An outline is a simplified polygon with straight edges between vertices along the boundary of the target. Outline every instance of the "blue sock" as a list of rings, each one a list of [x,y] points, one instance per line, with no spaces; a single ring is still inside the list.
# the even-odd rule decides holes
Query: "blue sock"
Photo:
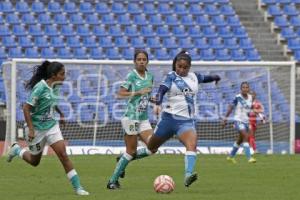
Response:
[[[248,142],[244,142],[243,145],[245,154],[248,160],[252,157],[251,156],[249,144]]]
[[[125,152],[120,159],[117,164],[113,173],[113,174],[110,179],[109,182],[113,183],[117,182],[120,176],[120,175],[125,169],[128,164],[132,159],[132,156]]]
[[[187,151],[185,154],[185,177],[189,176],[193,173],[194,167],[196,163],[196,152],[191,151]]]
[[[67,173],[67,176],[70,181],[72,185],[75,190],[79,188],[81,188],[80,180],[78,175],[75,169],[73,169]]]
[[[234,157],[236,154],[239,148],[239,145],[235,142],[233,145],[232,152],[231,150],[230,157]]]

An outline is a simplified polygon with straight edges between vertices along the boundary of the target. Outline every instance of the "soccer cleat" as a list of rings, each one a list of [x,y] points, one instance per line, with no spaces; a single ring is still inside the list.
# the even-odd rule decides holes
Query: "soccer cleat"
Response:
[[[124,178],[125,176],[125,170],[120,173],[120,178]],[[122,154],[121,154],[117,156],[116,160],[117,164],[122,156]]]
[[[228,159],[226,160],[232,163],[235,164],[238,162],[235,160],[235,158],[229,156],[225,159]]]
[[[79,187],[79,188],[75,190],[76,194],[81,196],[85,196],[89,195],[89,192],[85,191],[82,187]]]
[[[248,163],[256,163],[256,159],[252,157],[248,160]]]
[[[20,146],[16,143],[14,143],[11,147],[8,153],[7,162],[11,162],[14,157],[18,155],[17,150],[21,149],[20,148]]]
[[[120,187],[121,187],[119,182],[117,180],[115,183],[111,182],[108,182],[107,187],[107,189],[115,190],[116,189],[120,189]]]
[[[198,177],[197,173],[194,173],[189,176],[185,177],[185,179],[184,183],[185,187],[188,187],[194,182],[198,179]]]

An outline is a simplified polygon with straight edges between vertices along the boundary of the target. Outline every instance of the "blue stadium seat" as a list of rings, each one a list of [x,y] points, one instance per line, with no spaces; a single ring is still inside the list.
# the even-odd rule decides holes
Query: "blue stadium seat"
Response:
[[[127,11],[126,10],[123,4],[122,3],[114,2],[113,2],[111,7],[111,11],[114,13],[119,14],[123,14]]]
[[[89,14],[94,13],[93,7],[91,3],[89,2],[84,2],[80,3],[79,9],[81,13],[85,14]]]
[[[289,22],[286,16],[277,16],[274,18],[274,22],[276,26],[281,27],[287,27],[289,26]]]
[[[154,32],[151,25],[148,26],[143,26],[142,25],[141,30],[140,32],[141,36],[146,37],[152,37],[156,36],[155,31]]]
[[[128,60],[132,60],[134,56],[134,48],[124,48],[126,49],[122,49],[122,55],[124,59]]]
[[[261,1],[265,4],[273,4],[277,3],[277,0],[263,0]]]
[[[94,36],[90,37],[92,36],[87,36],[89,37],[84,37],[83,40],[83,46],[87,48],[93,48],[98,47],[98,42],[96,41],[96,37]]]
[[[5,24],[5,20],[4,20],[2,15],[0,15],[0,25],[1,25]]]
[[[34,2],[33,2],[31,6],[31,8],[32,12],[37,13],[41,13],[45,12],[44,4],[42,2],[38,1]]]
[[[285,5],[283,8],[284,13],[289,16],[299,16],[299,11],[296,7],[296,6],[292,4],[290,5]]]
[[[101,36],[99,37],[103,36],[107,36],[108,34],[106,30],[105,25],[101,25],[97,26],[94,26],[93,30],[93,34],[96,36]]]
[[[236,15],[236,13],[234,9],[233,10],[232,6],[225,4],[221,6],[220,9],[220,13],[225,16],[231,16]]]
[[[176,48],[177,50],[178,46],[176,40],[176,38],[174,37],[165,37],[167,38],[163,38],[163,43],[162,41],[163,47],[164,47],[168,49]]]
[[[130,46],[128,42],[128,38],[125,36],[121,37],[117,37],[115,40],[115,46],[119,48],[129,48]]]
[[[158,37],[150,37],[152,38],[147,38],[146,41],[147,47],[153,49],[157,48],[161,48],[161,46],[160,41]]]
[[[135,38],[131,38],[131,46],[134,48],[145,48],[145,44],[142,37],[133,37]]]
[[[150,15],[149,19],[149,23],[153,25],[158,25],[156,26],[160,25],[163,25],[164,23],[163,19],[162,19],[161,15],[157,14],[158,15]]]
[[[223,42],[221,38],[210,38],[209,41],[210,48],[217,49],[223,49],[224,47]]]
[[[126,26],[125,29],[125,35],[129,37],[135,37],[139,35],[138,30],[136,25],[131,25],[133,26]]]
[[[208,15],[200,15],[196,17],[196,23],[202,27],[206,26],[210,26],[211,24],[210,20]]]
[[[42,36],[43,34],[43,33],[42,29],[40,25],[30,25],[28,31],[29,34],[35,36]]]
[[[178,46],[184,49],[188,50],[193,48],[194,46],[192,41],[190,37],[186,38],[179,38],[178,41]]]
[[[200,4],[196,3],[198,4],[190,5],[189,8],[189,13],[195,16],[199,15],[203,15],[205,14],[203,9],[201,8]]]
[[[117,48],[110,48],[106,49],[106,55],[108,59],[117,60],[121,59],[122,58],[120,54],[119,53]]]
[[[38,22],[43,25],[46,25],[53,24],[52,20],[50,16],[51,15],[49,15],[46,13],[42,13],[38,15]]]
[[[300,50],[295,50],[294,52],[294,56],[297,61],[299,61],[300,59]],[[1,56],[1,48],[0,50],[0,58]]]
[[[204,10],[206,14],[214,16],[212,15],[220,15],[220,11],[217,7],[216,5],[212,4],[205,4],[204,6]]]
[[[245,55],[244,54],[243,50],[239,49],[232,49],[231,52],[231,56],[232,60],[237,61],[245,61],[246,59]]]
[[[90,57],[93,59],[105,59],[106,57],[104,53],[103,54],[103,49],[101,48],[89,48],[90,53]]]
[[[188,14],[188,10],[184,4],[175,4],[174,8],[174,12],[179,15],[184,15]]]
[[[17,36],[24,36],[28,35],[24,25],[14,25],[12,28],[12,33]],[[3,29],[0,25],[1,33],[0,31],[0,36],[1,34],[5,34],[6,31],[10,31],[7,29],[8,30]]]
[[[86,25],[80,25],[82,26],[77,26],[77,35],[82,36],[89,36],[91,34],[88,26]]]
[[[4,1],[0,2],[0,13],[4,12],[2,13],[7,13],[14,12],[14,9],[12,3],[8,1]]]
[[[181,18],[181,24],[185,26],[194,26],[195,24],[194,20],[192,15],[182,15]]]
[[[156,10],[157,10],[154,5],[153,3],[144,3],[143,8],[143,13],[147,14],[148,15],[156,14]]]
[[[19,16],[14,13],[10,13],[6,15],[6,22],[9,24],[13,24],[11,25],[17,24],[21,23],[20,22],[19,18],[17,17]]]
[[[294,38],[296,39],[289,39],[287,43],[289,49],[294,50],[299,50],[300,48],[300,39],[298,38]]]
[[[69,16],[69,20],[71,24],[76,25],[80,25],[85,24],[85,22],[81,14],[76,13],[74,14],[70,14]]]
[[[215,55],[216,55],[216,59],[220,61],[227,61],[231,60],[231,56],[228,50],[226,49],[217,49]]]
[[[52,13],[59,14],[57,13],[61,13],[61,6],[58,2],[54,2],[54,0],[52,3],[52,1],[48,3],[48,11]]]
[[[19,46],[27,48],[29,47],[33,47],[33,45],[31,41],[31,38],[28,36],[23,36],[18,38],[18,42]]]
[[[206,38],[194,38],[194,46],[198,49],[207,49],[211,47],[209,45]]]
[[[172,31],[174,36],[179,38],[180,37],[185,37],[189,36],[187,34],[184,26],[174,26],[173,28],[172,26]]]
[[[132,24],[130,16],[127,12],[126,14],[121,14],[117,16],[117,18],[118,24],[123,25],[130,25]]]
[[[30,25],[36,24],[37,23],[33,14],[29,13],[26,13],[22,15],[21,19],[23,23]]]
[[[251,38],[241,38],[239,42],[240,47],[243,49],[254,49],[254,47],[251,40],[249,39]]]
[[[258,52],[256,51],[258,50],[247,50],[246,53],[247,60],[254,61],[260,61],[261,59],[261,58]]]
[[[109,29],[109,35],[115,37],[122,36],[123,35],[123,31],[122,31],[120,26],[116,25],[117,26],[110,26]]]
[[[116,24],[115,19],[113,14],[105,14],[107,15],[102,15],[102,16],[101,20],[103,24],[111,25]]]
[[[292,16],[290,19],[290,24],[295,27],[300,27],[300,16]]]
[[[268,6],[267,11],[270,15],[275,16],[281,16],[283,13],[280,7],[281,6],[279,6],[275,4],[273,5]]]
[[[81,47],[81,43],[79,37],[78,37],[74,36],[76,37],[67,37],[66,41],[66,45],[71,48],[76,48]]]
[[[6,59],[7,55],[4,47],[0,47],[0,60],[2,60]]]
[[[62,13],[60,14],[58,14],[54,15],[54,20],[55,24],[61,25],[65,25],[69,23],[66,15]]]
[[[218,37],[218,35],[216,31],[214,26],[209,26],[207,27],[203,27],[202,31],[204,36],[205,37],[210,38],[214,38]]]
[[[169,60],[171,59],[166,49],[164,48],[160,49],[162,48],[158,49],[155,49],[155,58],[158,60]]]
[[[171,34],[169,29],[168,26],[159,26],[158,28],[157,26],[156,34],[157,36],[162,38],[165,37],[170,37]]]
[[[41,57],[44,58],[56,58],[56,55],[53,49],[51,48],[42,48],[41,51]]]
[[[44,36],[40,36],[38,37],[34,37],[34,45],[37,47],[41,48],[45,47],[49,47],[49,45],[46,37]]]
[[[235,36],[235,37],[240,38],[247,38],[248,37],[248,33],[246,32],[245,28],[241,26],[242,27],[235,27],[233,28],[233,32]]]
[[[81,59],[88,59],[89,57],[87,53],[87,50],[84,48],[78,47],[80,48],[76,48],[72,49],[73,51],[74,58]]]
[[[18,13],[29,13],[30,11],[30,9],[27,3],[28,2],[22,1],[18,1],[17,3],[16,1],[16,6],[15,8]]]
[[[73,2],[65,2],[64,5],[64,11],[67,13],[77,13],[78,12],[77,9],[76,4]]]
[[[224,47],[228,49],[239,49],[239,45],[237,39],[238,38],[226,38],[228,39],[224,39]]]
[[[216,59],[214,53],[212,49],[202,49],[201,51],[200,49],[200,54],[201,60],[208,61],[212,61]]]
[[[91,25],[96,25],[100,24],[99,21],[100,21],[97,14],[87,14],[86,17],[86,21],[85,19],[86,23],[87,23]]]
[[[113,43],[111,37],[100,37],[99,40],[99,45],[100,47],[104,47],[108,48],[109,47],[113,47]]]
[[[236,27],[236,26],[240,27],[241,25],[241,23],[237,15],[233,15],[235,16],[227,16],[227,24],[232,27]]]
[[[131,3],[129,2],[127,6],[127,12],[130,14],[134,15],[139,14],[141,14],[141,9],[138,4],[139,3],[133,3],[135,2]]]
[[[198,51],[196,50],[198,49],[192,49],[188,51],[193,61],[200,60],[201,60],[201,57]]]
[[[26,48],[25,51],[25,57],[28,58],[39,58],[39,53],[37,48],[35,47],[33,48]]]
[[[58,48],[65,47],[63,38],[61,37],[51,37],[50,42],[51,47]]]
[[[56,26],[57,25],[46,25],[44,28],[44,33],[48,36],[58,36],[59,34],[59,32]]]
[[[175,26],[179,25],[179,21],[176,15],[169,15],[165,16],[165,24],[169,26]]]
[[[173,12],[173,11],[170,7],[168,3],[161,3],[159,4],[158,5],[158,10],[157,8],[158,12],[159,13],[163,15],[166,15],[174,13]]]
[[[22,58],[23,56],[22,49],[19,47],[12,47],[14,48],[9,48],[8,53],[9,58]]]
[[[103,2],[98,2],[96,5],[95,11],[100,14],[106,14],[110,13],[110,10],[107,4]]]
[[[67,59],[71,59],[73,57],[71,52],[70,49],[66,48],[59,48],[57,51],[57,56],[58,58]]]
[[[203,36],[200,26],[191,26],[190,28],[189,26],[188,32],[190,37],[194,38],[198,38],[203,37]]]
[[[4,36],[6,37],[2,37],[2,43],[4,46],[5,47],[10,47],[8,48],[15,47],[17,46],[15,39],[15,37],[13,36]]]
[[[232,38],[233,36],[233,34],[230,27],[228,26],[224,26],[226,27],[219,27],[217,28],[218,34],[219,36],[225,39],[226,38]]]
[[[218,16],[212,16],[212,19],[211,20],[213,25],[218,26],[227,26],[227,23],[224,16],[220,15]]]

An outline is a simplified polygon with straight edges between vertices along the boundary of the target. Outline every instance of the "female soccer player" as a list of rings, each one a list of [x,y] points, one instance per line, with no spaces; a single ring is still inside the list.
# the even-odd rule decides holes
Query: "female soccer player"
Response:
[[[228,106],[228,110],[223,121],[223,127],[227,126],[226,125],[228,116],[230,115],[234,108],[235,108],[234,120],[234,126],[237,131],[239,134],[237,140],[233,145],[232,151],[231,152],[227,159],[229,161],[236,163],[236,161],[234,158],[241,144],[243,143],[244,151],[249,163],[255,163],[256,159],[252,157],[251,157],[249,145],[248,141],[249,129],[249,114],[251,111],[253,100],[252,95],[249,94],[249,83],[247,82],[242,82],[241,85],[241,93],[236,95],[232,103]]]
[[[61,133],[59,125],[54,115],[54,110],[60,114],[60,121],[64,124],[64,116],[57,106],[58,93],[59,85],[61,85],[65,78],[65,69],[62,63],[45,61],[42,64],[35,67],[32,78],[25,84],[26,89],[31,90],[30,96],[25,104],[24,103],[23,109],[25,120],[27,124],[26,136],[26,140],[30,150],[22,149],[17,143],[13,144],[9,152],[7,161],[11,162],[14,157],[18,155],[21,158],[33,166],[38,166],[41,159],[43,150],[46,144],[52,147],[60,160],[71,183],[77,195],[89,195],[89,193],[83,189],[80,183],[80,180],[78,175],[67,155],[63,137]]]
[[[184,184],[187,188],[195,181],[197,180],[197,173],[193,171],[196,161],[196,153],[197,137],[194,120],[195,102],[195,97],[199,89],[199,83],[206,83],[215,81],[217,83],[221,78],[217,75],[207,76],[192,72],[190,72],[191,64],[191,58],[187,51],[181,51],[173,60],[172,72],[169,72],[161,85],[156,96],[156,102],[155,113],[158,115],[162,111],[161,117],[155,129],[154,134],[150,139],[147,145],[149,150],[154,153],[161,145],[175,134],[176,134],[181,143],[186,147],[185,160],[185,173]],[[165,94],[167,93],[168,99],[163,109],[161,107],[162,102]]]
[[[125,97],[129,98],[127,108],[123,118],[122,117],[121,123],[124,130],[125,136],[124,136],[126,147],[126,152],[122,155],[117,164],[112,176],[111,176],[107,185],[107,189],[117,189],[121,187],[118,180],[124,171],[129,162],[134,159],[139,159],[147,156],[153,153],[146,148],[139,149],[137,152],[137,142],[138,136],[147,145],[149,138],[153,133],[151,125],[148,119],[147,109],[153,84],[153,75],[147,71],[148,55],[146,51],[142,50],[137,50],[134,55],[134,59],[135,69],[128,74],[126,82],[122,85],[118,93],[118,97]]]
[[[260,101],[256,99],[256,94],[253,90],[249,93],[251,94],[253,99],[252,108],[252,112],[249,113],[249,136],[248,141],[251,148],[253,149],[254,153],[257,153],[257,150],[255,138],[255,134],[257,127],[257,117],[259,117],[262,122],[265,123],[265,118],[263,114],[264,110],[264,108]]]

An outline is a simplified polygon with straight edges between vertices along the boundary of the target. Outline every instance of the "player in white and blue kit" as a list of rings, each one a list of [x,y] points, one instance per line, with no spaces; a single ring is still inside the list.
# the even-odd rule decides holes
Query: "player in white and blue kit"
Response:
[[[228,110],[223,121],[223,126],[226,126],[228,116],[230,115],[234,108],[235,108],[234,119],[234,126],[237,131],[239,134],[237,141],[233,144],[233,147],[231,152],[227,159],[229,161],[236,163],[236,161],[234,158],[241,144],[243,143],[244,151],[249,163],[254,163],[256,162],[255,158],[251,157],[250,149],[248,141],[249,131],[249,115],[251,111],[252,107],[253,101],[252,95],[249,94],[249,86],[248,82],[243,82],[241,85],[241,93],[236,95],[232,103],[232,104],[229,105]]]
[[[173,62],[173,71],[168,74],[163,82],[160,86],[156,98],[156,105],[155,110],[156,114],[160,114],[163,97],[166,93],[168,99],[162,110],[161,118],[158,123],[155,129],[154,134],[150,139],[147,145],[150,151],[155,152],[161,145],[175,134],[176,134],[181,143],[186,147],[185,160],[185,174],[184,185],[187,187],[197,180],[197,173],[194,172],[194,168],[196,161],[196,153],[197,137],[194,119],[195,103],[195,98],[199,88],[199,83],[206,83],[216,81],[216,84],[220,79],[219,75],[209,76],[202,75],[190,71],[191,63],[191,58],[187,52],[181,51],[175,58]]]

